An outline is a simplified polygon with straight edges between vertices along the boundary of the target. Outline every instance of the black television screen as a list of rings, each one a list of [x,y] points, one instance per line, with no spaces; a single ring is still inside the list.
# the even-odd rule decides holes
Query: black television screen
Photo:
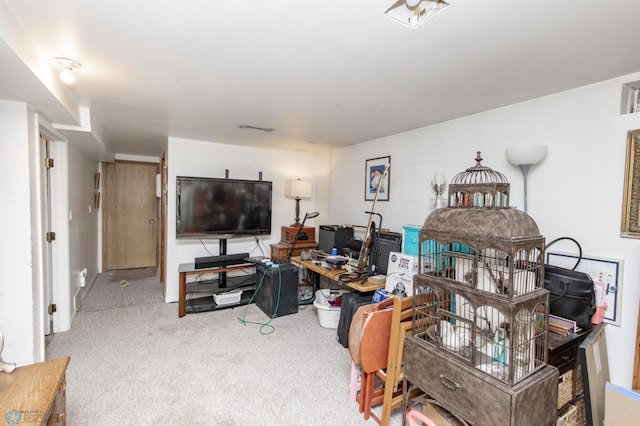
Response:
[[[229,238],[233,236],[271,234],[271,224],[272,182],[266,181],[241,180],[233,179],[184,177],[177,176],[176,186],[176,237],[198,237],[209,236],[221,238]]]

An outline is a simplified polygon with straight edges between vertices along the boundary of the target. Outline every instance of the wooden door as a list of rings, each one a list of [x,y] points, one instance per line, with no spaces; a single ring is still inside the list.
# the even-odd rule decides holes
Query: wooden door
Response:
[[[106,164],[104,195],[104,258],[105,270],[151,267],[157,266],[157,218],[156,177],[158,165],[154,163],[143,163],[123,161]]]

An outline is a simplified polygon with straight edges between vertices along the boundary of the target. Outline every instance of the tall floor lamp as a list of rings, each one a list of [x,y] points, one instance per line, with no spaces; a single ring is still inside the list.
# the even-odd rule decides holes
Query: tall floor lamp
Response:
[[[312,182],[299,179],[287,179],[285,182],[285,196],[288,198],[292,198],[296,200],[295,213],[295,222],[290,225],[292,227],[300,227],[300,200],[302,199],[311,198],[312,194]]]
[[[527,212],[527,179],[529,168],[533,165],[538,163],[546,156],[547,150],[547,145],[533,145],[531,146],[518,146],[507,149],[505,153],[509,162],[514,165],[519,167],[522,172],[524,180],[524,212]]]

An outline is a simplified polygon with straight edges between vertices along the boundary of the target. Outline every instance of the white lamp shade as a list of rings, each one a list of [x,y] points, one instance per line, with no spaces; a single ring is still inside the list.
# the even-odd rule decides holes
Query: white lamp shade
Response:
[[[546,156],[547,150],[547,145],[530,145],[528,146],[519,146],[510,148],[505,151],[508,161],[512,164],[517,166],[524,165],[530,165],[535,164],[542,160]]]
[[[419,4],[421,0],[406,0],[406,5],[410,8],[414,8]]]
[[[310,198],[312,195],[312,184],[310,181],[306,181],[299,179],[287,179],[285,182],[285,196],[289,198]]]

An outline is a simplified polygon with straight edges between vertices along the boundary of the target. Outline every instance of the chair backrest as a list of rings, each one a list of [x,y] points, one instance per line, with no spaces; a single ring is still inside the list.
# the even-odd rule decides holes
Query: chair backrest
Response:
[[[366,313],[363,325],[360,340],[360,364],[363,371],[367,373],[372,373],[382,369],[386,368],[389,350],[389,342],[391,331],[392,309],[384,309]]]
[[[376,337],[376,333],[379,333],[381,329],[390,328],[391,312],[390,306],[394,303],[392,298],[388,298],[379,303],[360,306],[355,313],[350,326],[348,342],[350,354],[354,363],[358,365],[362,365],[361,354],[361,349],[363,337],[366,339],[365,345],[368,351],[375,350],[379,358],[382,349],[376,347],[374,340],[380,340],[380,336]],[[386,337],[386,349],[383,348],[386,356],[388,348],[388,341],[389,335],[387,332]],[[381,312],[385,311],[387,313],[372,315],[375,312]],[[372,322],[367,327],[367,331],[365,331],[365,323]]]
[[[390,331],[389,346],[387,364],[387,382],[395,384],[399,381],[402,374],[402,363],[404,343],[404,337],[412,331],[413,295],[408,297],[395,297],[392,309],[392,317],[390,325]]]

